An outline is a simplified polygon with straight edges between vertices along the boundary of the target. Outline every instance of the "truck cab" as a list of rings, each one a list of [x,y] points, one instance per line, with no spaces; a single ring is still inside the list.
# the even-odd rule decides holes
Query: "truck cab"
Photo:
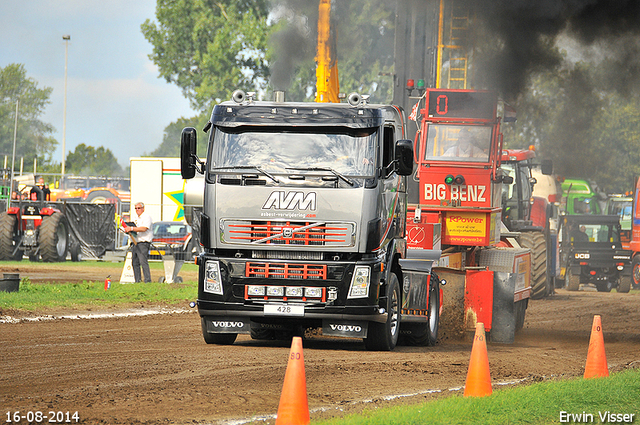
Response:
[[[303,333],[306,328],[321,328],[324,335],[363,338],[368,349],[392,350],[398,339],[403,297],[401,260],[406,256],[406,177],[412,173],[412,142],[404,139],[405,126],[403,110],[393,106],[368,104],[363,97],[352,95],[349,103],[297,103],[256,101],[238,90],[232,100],[215,106],[205,130],[210,130],[206,162],[196,157],[196,129],[184,128],[181,142],[182,177],[189,180],[198,171],[204,174],[203,210],[200,219],[200,239],[205,251],[198,257],[199,271],[198,305],[204,338],[207,343],[232,344],[239,333],[251,334],[256,339]]]

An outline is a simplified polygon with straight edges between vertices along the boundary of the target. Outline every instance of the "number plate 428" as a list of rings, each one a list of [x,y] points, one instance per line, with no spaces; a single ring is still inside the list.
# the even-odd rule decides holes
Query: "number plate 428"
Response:
[[[264,307],[264,315],[273,315],[296,316],[304,316],[304,305],[274,304],[265,304]]]

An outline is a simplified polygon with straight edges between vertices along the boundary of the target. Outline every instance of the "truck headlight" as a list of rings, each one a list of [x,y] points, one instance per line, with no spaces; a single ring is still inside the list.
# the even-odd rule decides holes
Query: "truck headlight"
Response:
[[[204,292],[221,295],[223,295],[223,289],[220,271],[219,261],[207,261],[205,265],[205,273],[204,286],[203,288]]]
[[[354,272],[351,283],[348,295],[348,298],[364,298],[368,297],[369,293],[370,281],[370,272],[371,270],[369,266],[356,266]]]

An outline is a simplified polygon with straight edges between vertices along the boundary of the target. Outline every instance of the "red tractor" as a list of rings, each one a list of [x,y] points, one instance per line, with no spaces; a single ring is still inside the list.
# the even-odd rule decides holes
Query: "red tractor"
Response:
[[[40,258],[46,262],[56,262],[65,261],[69,249],[70,241],[69,225],[63,213],[56,209],[47,206],[41,201],[19,201],[18,206],[11,206],[7,211],[0,214],[0,260],[11,260],[18,261],[22,260],[23,255],[27,255],[31,261],[36,261]]]
[[[482,322],[495,342],[513,342],[516,330],[522,327],[531,290],[531,255],[529,250],[517,246],[497,247],[501,243],[502,219],[502,186],[513,179],[500,169],[502,146],[496,94],[488,91],[439,89],[426,89],[415,149],[419,187],[419,203],[408,208],[408,247],[443,250],[437,274],[446,280],[445,299],[441,319],[446,331],[474,331],[476,322]],[[510,245],[506,237],[503,244]]]
[[[538,166],[534,161],[536,156],[533,150],[510,150],[502,150],[501,163],[501,168],[503,175],[511,177],[511,184],[503,180],[502,193],[502,220],[510,232],[518,232],[517,241],[522,247],[530,249],[532,254],[532,288],[531,299],[538,299],[548,296],[554,292],[555,265],[559,248],[557,231],[558,227],[558,212],[556,206],[543,197],[533,196],[533,189],[537,181],[532,175],[532,169]],[[541,165],[541,171],[543,175],[550,175],[552,171],[552,165],[550,161],[543,161]]]

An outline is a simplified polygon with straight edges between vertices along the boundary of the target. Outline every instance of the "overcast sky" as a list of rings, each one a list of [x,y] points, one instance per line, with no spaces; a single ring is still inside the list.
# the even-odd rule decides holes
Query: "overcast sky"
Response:
[[[57,163],[62,161],[65,49],[64,35],[70,35],[68,46],[66,144],[66,153],[72,151],[81,143],[96,147],[103,146],[111,150],[122,167],[129,166],[129,158],[152,152],[160,145],[165,127],[179,118],[196,115],[178,87],[158,78],[159,73],[156,67],[148,58],[153,49],[141,33],[140,26],[147,19],[155,20],[155,0],[0,0],[0,68],[12,63],[24,64],[28,77],[36,80],[39,88],[52,87],[50,103],[41,119],[55,127],[54,136],[59,144],[53,158]]]

